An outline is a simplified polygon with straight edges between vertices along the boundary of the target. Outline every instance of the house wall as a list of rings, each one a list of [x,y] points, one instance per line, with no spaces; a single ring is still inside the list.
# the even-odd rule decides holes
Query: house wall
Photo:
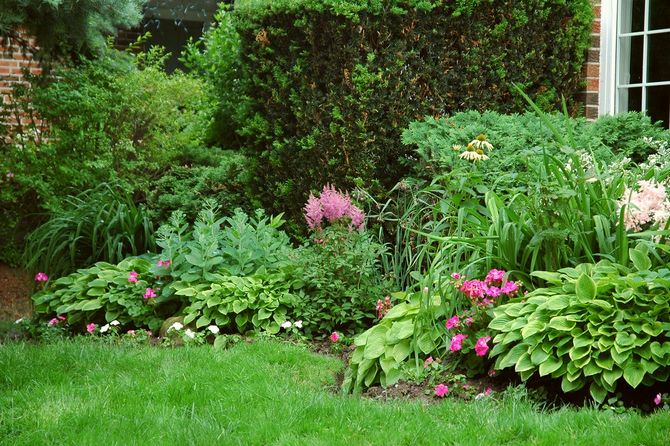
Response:
[[[582,76],[585,80],[585,89],[579,94],[578,98],[584,105],[584,110],[585,116],[589,119],[596,119],[599,114],[599,97],[600,75],[601,31],[601,0],[593,0],[593,6],[595,15],[595,19],[592,25],[591,40],[591,45],[587,52],[586,62],[583,68]]]
[[[41,69],[37,61],[35,60],[31,51],[21,47],[16,40],[5,39],[7,40],[0,42],[0,96],[2,99],[1,108],[11,100],[10,94],[14,85],[23,82],[25,71],[37,75],[41,73]],[[28,44],[28,48],[34,48],[34,40],[28,38],[24,35],[20,34],[20,39],[25,39]],[[18,117],[10,116],[9,121],[16,123]]]

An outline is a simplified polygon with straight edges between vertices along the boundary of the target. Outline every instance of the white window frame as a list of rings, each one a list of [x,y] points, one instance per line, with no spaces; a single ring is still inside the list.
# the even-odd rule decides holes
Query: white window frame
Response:
[[[626,84],[619,82],[618,73],[620,59],[618,40],[618,18],[622,0],[602,0],[601,5],[600,69],[599,88],[599,115],[612,115],[619,111],[618,103],[619,93],[619,87],[642,87],[642,110],[646,112],[647,108],[646,88],[655,86],[670,85],[670,81],[647,82],[647,58],[648,36],[652,34],[668,32],[669,28],[648,31],[649,14],[648,13],[650,0],[645,0],[645,22],[643,31],[623,33],[622,37],[644,36],[643,52],[643,62],[642,83]]]

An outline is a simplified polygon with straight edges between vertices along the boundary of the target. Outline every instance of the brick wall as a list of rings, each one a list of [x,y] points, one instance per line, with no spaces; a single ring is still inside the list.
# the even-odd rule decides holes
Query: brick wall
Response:
[[[589,119],[597,119],[599,112],[599,89],[600,67],[601,7],[601,0],[593,0],[595,19],[592,25],[591,42],[591,46],[587,52],[586,62],[584,66],[582,74],[585,81],[585,90],[579,94],[579,99],[584,105],[585,116]]]

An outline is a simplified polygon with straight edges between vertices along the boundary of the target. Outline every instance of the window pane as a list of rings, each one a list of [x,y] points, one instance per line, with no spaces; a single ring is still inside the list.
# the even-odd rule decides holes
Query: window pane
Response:
[[[619,75],[618,84],[623,85],[641,83],[642,79],[643,47],[644,40],[643,36],[637,36],[633,37],[624,37],[620,38],[620,52]]]
[[[647,90],[647,115],[651,118],[653,122],[662,121],[665,128],[668,128],[670,111],[670,86],[659,86],[657,87],[649,87]]]
[[[625,88],[619,89],[619,99],[617,108],[619,112],[632,111],[641,111],[642,105],[642,87],[636,88]]]
[[[670,57],[668,57],[668,50],[670,47],[670,33],[663,33],[659,34],[652,34],[648,36],[648,61],[647,82],[670,81]]]
[[[644,30],[644,16],[645,0],[624,0],[621,2],[620,29],[620,33],[638,32]]]
[[[659,29],[670,28],[670,1],[666,0],[650,0],[650,6],[649,29]]]

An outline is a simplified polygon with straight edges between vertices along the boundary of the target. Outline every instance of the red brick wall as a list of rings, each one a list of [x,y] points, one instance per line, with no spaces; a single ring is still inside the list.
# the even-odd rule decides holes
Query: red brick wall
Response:
[[[587,57],[582,74],[585,80],[585,90],[578,95],[584,106],[585,116],[590,119],[597,119],[599,111],[599,89],[600,67],[601,5],[601,0],[593,0],[595,19],[592,26],[591,41],[591,46],[587,52]]]

